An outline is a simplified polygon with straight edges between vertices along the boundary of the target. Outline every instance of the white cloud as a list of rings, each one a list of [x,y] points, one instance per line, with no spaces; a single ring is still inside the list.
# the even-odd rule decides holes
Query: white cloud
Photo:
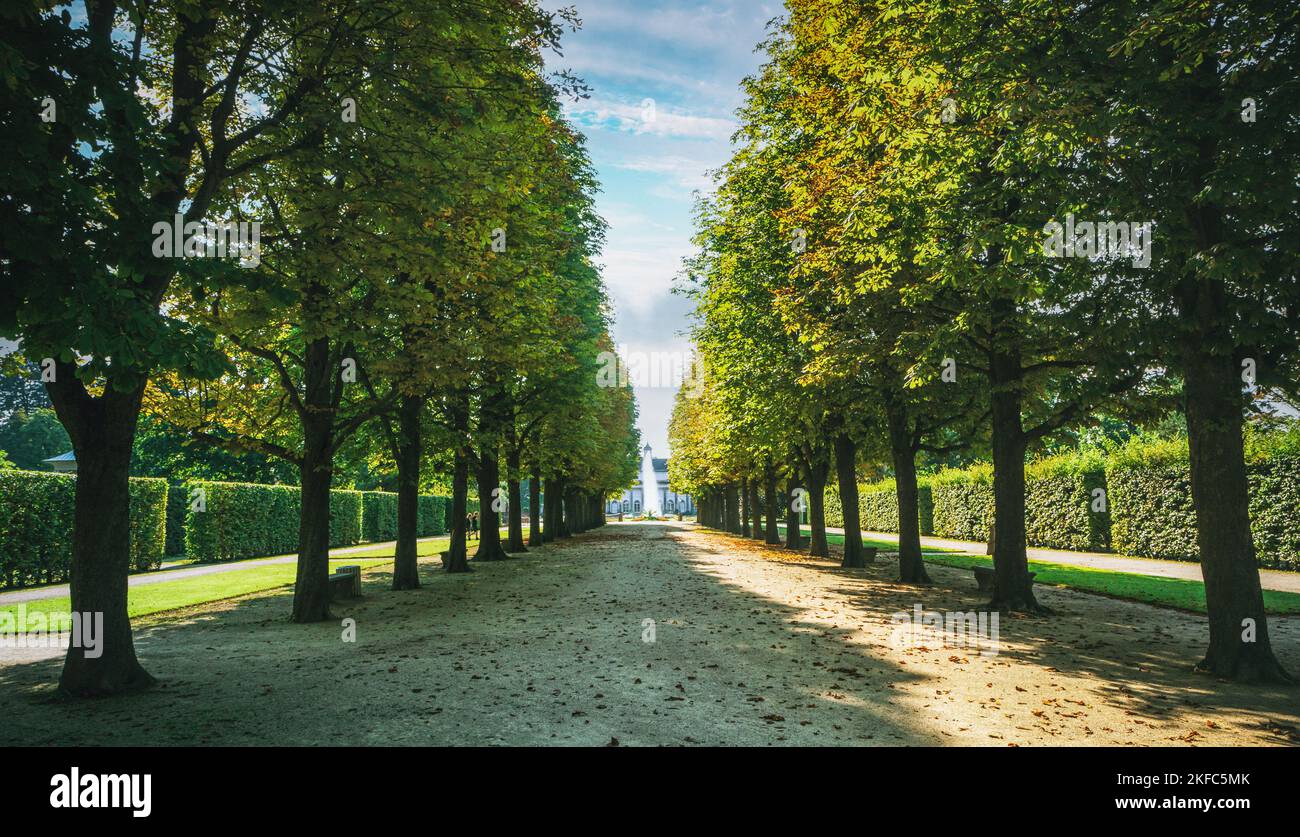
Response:
[[[596,99],[565,103],[566,117],[588,128],[602,128],[629,133],[662,137],[703,139],[727,142],[737,126],[732,120],[709,116],[699,116],[656,101],[650,97],[636,103]]]

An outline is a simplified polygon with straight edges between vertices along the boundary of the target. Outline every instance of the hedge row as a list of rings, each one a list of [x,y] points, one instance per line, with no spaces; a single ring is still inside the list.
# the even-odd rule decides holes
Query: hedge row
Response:
[[[1086,551],[1113,551],[1125,555],[1186,561],[1199,561],[1186,441],[1155,442],[1136,441],[1103,457],[1100,453],[1073,454],[1036,461],[1026,466],[1026,535],[1030,546]],[[1252,529],[1260,566],[1300,571],[1300,450],[1255,444],[1248,465]],[[959,470],[948,470],[920,479],[921,534],[971,541],[986,541],[993,516],[992,469],[986,463]],[[894,482],[887,481],[859,487],[859,511],[863,530],[898,532],[898,513]],[[829,487],[825,502],[828,526],[843,526],[838,492]]]
[[[71,475],[15,470],[0,471],[0,587],[6,588],[69,581],[75,500],[75,477]],[[131,478],[130,483],[130,566],[137,571],[160,567],[166,551],[168,487],[163,479]]]
[[[293,486],[197,481],[186,484],[183,489],[187,498],[184,541],[186,555],[200,561],[224,561],[296,552],[300,510],[300,488]],[[395,493],[334,490],[330,494],[330,547],[337,547],[395,539],[397,526],[397,497]],[[446,497],[421,495],[418,506],[417,531],[420,537],[441,534],[445,531]],[[203,509],[196,509],[195,490],[203,490]]]

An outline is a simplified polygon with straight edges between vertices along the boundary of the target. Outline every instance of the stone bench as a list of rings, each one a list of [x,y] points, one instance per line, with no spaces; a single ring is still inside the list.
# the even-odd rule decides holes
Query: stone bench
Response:
[[[344,565],[338,567],[328,577],[331,601],[344,598],[356,598],[361,596],[361,565]]]
[[[989,593],[994,593],[996,575],[994,569],[990,567],[976,566],[972,568],[978,587],[978,592]],[[1028,575],[1030,583],[1033,584],[1036,573],[1030,572]]]

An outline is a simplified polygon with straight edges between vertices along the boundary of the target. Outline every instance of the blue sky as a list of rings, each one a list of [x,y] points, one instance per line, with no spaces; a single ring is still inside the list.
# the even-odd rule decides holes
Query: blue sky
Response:
[[[603,188],[596,205],[610,226],[601,262],[615,311],[614,339],[632,351],[686,351],[689,303],[670,292],[682,260],[691,250],[692,192],[709,189],[708,171],[726,162],[735,125],[734,110],[741,104],[740,80],[757,69],[763,57],[754,52],[769,20],[785,10],[780,2],[652,2],[645,0],[543,0],[548,9],[574,4],[584,26],[563,38],[563,56],[547,56],[550,69],[569,68],[592,88],[590,99],[568,104],[568,117],[583,130]],[[661,456],[667,453],[667,426],[675,393],[673,389],[637,387],[642,438]],[[653,119],[646,103],[653,100]]]

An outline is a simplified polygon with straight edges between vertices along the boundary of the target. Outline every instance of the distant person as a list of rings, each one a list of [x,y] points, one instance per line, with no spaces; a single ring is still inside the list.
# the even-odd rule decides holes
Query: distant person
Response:
[[[470,525],[471,539],[479,540],[479,516],[477,512],[475,512],[470,515]]]

